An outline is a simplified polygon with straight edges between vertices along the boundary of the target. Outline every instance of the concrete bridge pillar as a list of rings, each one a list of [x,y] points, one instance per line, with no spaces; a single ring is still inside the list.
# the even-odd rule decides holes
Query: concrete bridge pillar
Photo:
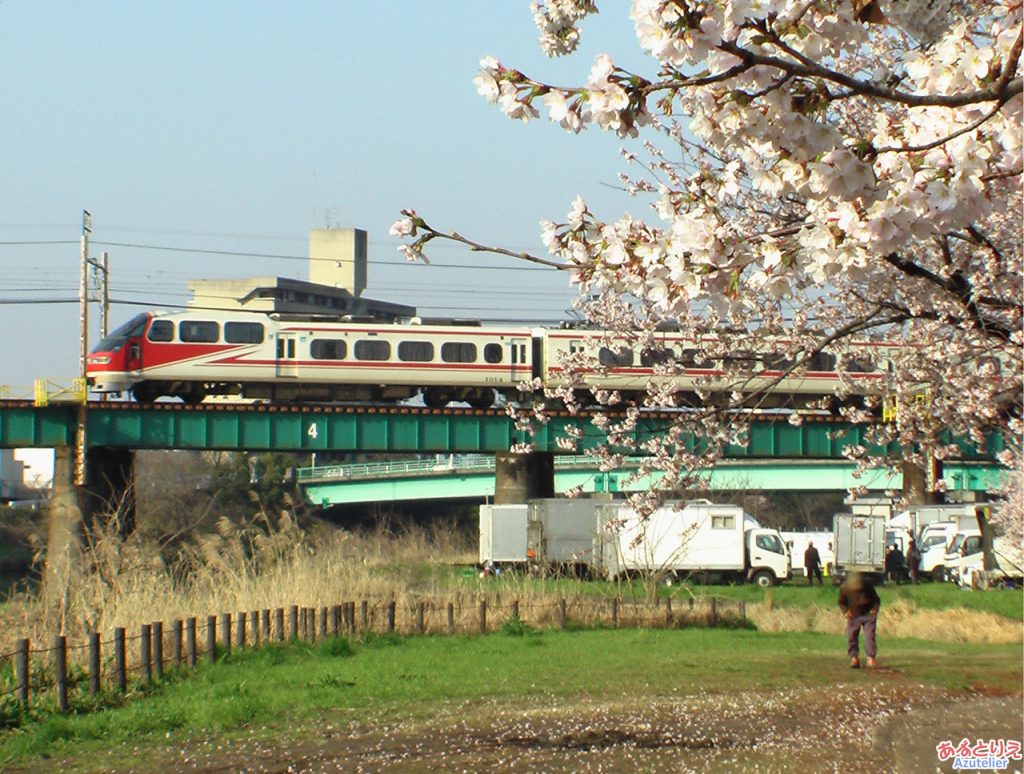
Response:
[[[90,447],[87,453],[87,484],[82,493],[83,511],[88,524],[95,518],[115,516],[118,520],[118,530],[123,536],[130,533],[135,529],[136,503],[134,477],[135,450],[103,447]]]
[[[554,454],[549,452],[533,452],[525,454],[502,453],[496,453],[495,486],[494,505],[526,503],[530,499],[554,497]]]
[[[81,553],[82,513],[78,490],[74,484],[75,461],[73,448],[59,447],[55,449],[53,482],[48,514],[46,558],[43,577],[43,592],[49,606],[62,612],[67,609],[69,591],[80,567]]]
[[[902,495],[908,505],[928,505],[941,503],[942,499],[940,493],[934,491],[934,483],[941,475],[941,470],[937,461],[929,461],[928,469],[905,460],[902,463],[902,472],[903,482]]]

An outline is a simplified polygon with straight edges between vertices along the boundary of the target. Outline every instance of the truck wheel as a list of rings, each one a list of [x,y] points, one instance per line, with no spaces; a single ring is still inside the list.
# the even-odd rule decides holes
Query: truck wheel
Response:
[[[943,582],[947,580],[945,568],[941,566],[936,566],[933,570],[931,574],[934,582]]]
[[[768,588],[774,585],[776,581],[774,574],[769,570],[762,570],[755,573],[752,578],[752,582],[762,588]]]

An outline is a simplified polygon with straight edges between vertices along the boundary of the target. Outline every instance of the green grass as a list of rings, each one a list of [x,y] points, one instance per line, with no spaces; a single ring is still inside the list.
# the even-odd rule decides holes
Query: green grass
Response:
[[[0,733],[0,765],[74,756],[124,754],[125,759],[159,750],[171,733],[177,740],[231,735],[257,726],[268,740],[292,734],[324,715],[395,720],[423,720],[468,704],[523,706],[537,702],[585,699],[646,701],[684,696],[702,691],[735,693],[774,688],[835,687],[863,681],[867,676],[845,669],[845,644],[842,637],[808,633],[769,634],[742,630],[638,630],[538,631],[512,626],[505,633],[487,636],[423,637],[371,636],[365,643],[334,640],[315,645],[292,643],[235,653],[224,662],[200,667],[193,675],[170,678],[151,692],[117,707],[66,716],[39,714],[15,729]],[[1020,687],[1021,681],[1021,646],[968,645],[880,639],[881,658],[897,677],[953,690],[980,685]]]

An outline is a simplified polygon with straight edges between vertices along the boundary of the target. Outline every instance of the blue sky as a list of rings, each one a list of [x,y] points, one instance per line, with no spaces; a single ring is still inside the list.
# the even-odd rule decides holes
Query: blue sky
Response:
[[[540,252],[538,220],[563,217],[577,193],[609,218],[643,206],[615,189],[622,166],[617,137],[590,130],[574,138],[543,118],[526,124],[511,121],[477,95],[471,80],[486,53],[555,84],[582,83],[597,52],[608,52],[627,65],[641,62],[625,2],[586,23],[581,57],[550,61],[540,53],[526,0],[420,2],[54,2],[17,0],[0,4],[0,74],[4,95],[0,121],[0,258],[2,300],[75,299],[81,210],[93,212],[93,254],[111,253],[114,298],[161,306],[185,301],[188,278],[275,275],[305,278],[309,228],[332,225],[367,229],[370,245],[369,296],[416,305],[426,314],[540,320],[563,318],[573,295],[564,275],[448,246],[431,251],[437,266],[407,265],[387,229],[403,207],[414,207],[432,222],[490,243]],[[0,338],[0,384],[29,385],[34,377],[69,378],[77,372],[77,305],[3,305],[0,314],[6,336]],[[111,312],[114,326],[145,307],[119,305]],[[198,250],[249,253],[241,256],[206,255]]]

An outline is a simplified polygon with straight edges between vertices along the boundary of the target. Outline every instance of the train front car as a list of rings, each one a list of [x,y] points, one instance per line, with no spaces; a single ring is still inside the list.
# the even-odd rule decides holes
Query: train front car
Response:
[[[103,393],[120,393],[133,390],[141,379],[141,353],[144,335],[152,314],[148,312],[135,316],[99,342],[87,358],[87,382],[90,390]]]

